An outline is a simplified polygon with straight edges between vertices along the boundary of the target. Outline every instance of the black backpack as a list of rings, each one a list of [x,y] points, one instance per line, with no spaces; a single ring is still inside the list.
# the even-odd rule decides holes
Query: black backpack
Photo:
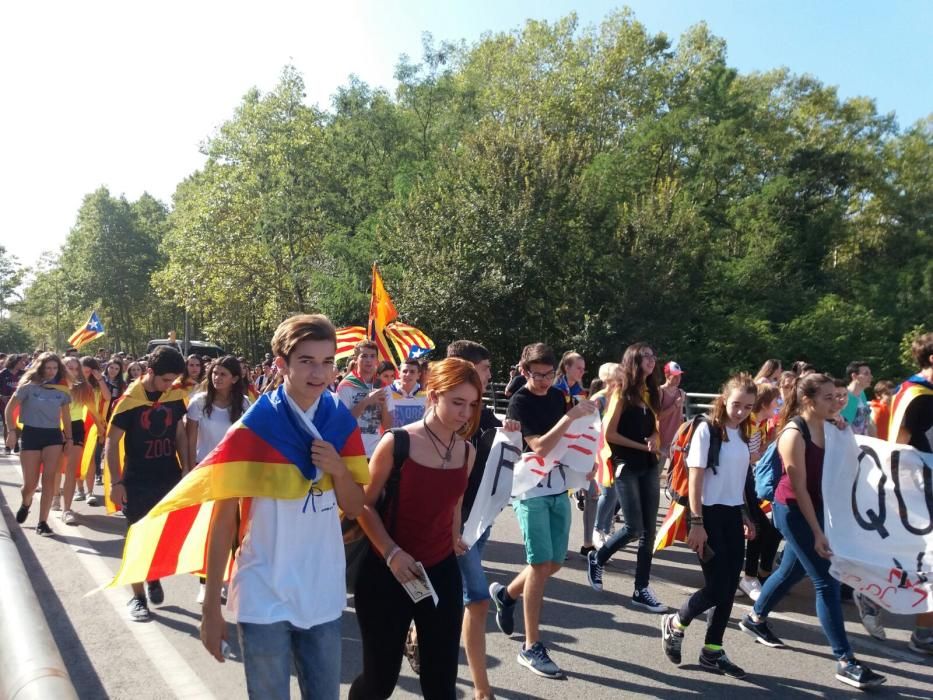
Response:
[[[377,505],[377,510],[382,518],[387,531],[391,533],[394,529],[397,515],[396,505],[401,475],[402,465],[409,455],[410,441],[408,432],[403,429],[391,429],[394,438],[393,467]],[[348,593],[353,594],[362,563],[370,548],[370,542],[356,520],[343,517],[341,521],[346,563],[346,585]]]

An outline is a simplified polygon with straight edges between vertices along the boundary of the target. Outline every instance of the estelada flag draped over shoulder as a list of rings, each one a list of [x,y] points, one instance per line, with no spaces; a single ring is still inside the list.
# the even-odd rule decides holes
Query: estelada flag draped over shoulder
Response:
[[[94,311],[85,325],[76,330],[68,340],[69,344],[76,349],[97,338],[104,335],[105,331],[96,311]]]
[[[107,403],[104,399],[100,391],[95,391],[93,404],[85,406],[84,415],[85,441],[79,465],[78,477],[83,479],[92,467],[98,444],[98,423],[103,424],[105,416]],[[103,469],[106,471],[106,464]]]
[[[129,386],[124,394],[115,405],[108,426],[108,431],[116,416],[127,411],[143,406],[151,406],[157,403],[166,403],[179,400],[184,401],[187,406],[188,391],[178,381],[174,384],[155,401],[151,401],[147,395],[141,379],[137,379]],[[117,507],[110,498],[111,479],[109,470],[105,461],[103,472],[105,505],[108,513],[113,513],[117,511]],[[125,454],[124,437],[121,437],[118,448],[119,473],[122,479],[125,463]]]
[[[277,390],[262,395],[228,431],[217,447],[142,519],[131,527],[128,533],[121,567],[110,587],[178,574],[204,571],[206,563],[208,533],[214,504],[217,500],[257,497],[293,499],[305,496],[310,500],[307,507],[314,508],[311,485],[324,492],[333,488],[331,477],[322,473],[311,461],[311,435],[289,404],[281,385]],[[335,446],[357,483],[368,483],[368,465],[356,419],[334,394],[324,391],[312,421],[322,438]],[[248,517],[243,517],[243,525],[248,526]]]
[[[897,442],[899,432],[904,422],[909,404],[917,397],[927,395],[933,395],[933,386],[923,376],[918,374],[911,377],[900,385],[892,401],[891,408],[891,418],[888,431],[888,442]]]

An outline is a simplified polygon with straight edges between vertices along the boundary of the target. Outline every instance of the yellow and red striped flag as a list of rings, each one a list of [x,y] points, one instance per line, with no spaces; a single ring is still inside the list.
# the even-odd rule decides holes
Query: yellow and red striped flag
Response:
[[[96,311],[94,311],[86,324],[77,330],[68,339],[69,344],[76,349],[97,338],[104,335],[104,329]]]
[[[398,354],[398,358],[402,361],[411,357],[418,357],[435,348],[434,342],[423,331],[402,322],[396,321],[386,328],[385,335],[392,344]]]
[[[310,486],[322,492],[334,489],[332,479],[312,464],[310,448],[313,437],[303,427],[303,420],[289,406],[281,385],[276,391],[262,394],[208,456],[190,472],[145,516],[129,528],[120,569],[109,587],[156,579],[177,574],[203,572],[206,565],[208,538],[214,503],[218,500],[259,497],[289,499],[312,497]],[[334,394],[326,391],[321,397],[313,422],[321,437],[336,448],[356,482],[362,484],[369,482],[368,464],[356,419]],[[242,512],[248,512],[248,501],[243,503]]]
[[[678,541],[685,542],[688,534],[687,529],[686,506],[674,500],[670,505],[666,516],[657,532],[653,551],[656,552],[669,546]]]
[[[351,326],[337,329],[337,348],[335,356],[335,360],[339,360],[353,355],[354,349],[357,343],[367,338],[366,332],[366,328],[359,326]]]

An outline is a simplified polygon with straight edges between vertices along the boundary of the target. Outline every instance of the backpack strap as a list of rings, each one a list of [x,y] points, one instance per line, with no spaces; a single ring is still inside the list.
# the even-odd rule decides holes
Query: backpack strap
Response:
[[[709,446],[706,465],[708,469],[711,469],[713,474],[717,474],[718,469],[720,452],[722,444],[722,431],[716,427],[708,416],[704,415],[700,419],[707,424],[709,430],[710,436]]]
[[[811,434],[808,425],[802,416],[794,416],[790,422],[801,434],[806,444],[811,444],[812,442]],[[785,426],[786,430],[789,426]]]
[[[393,448],[393,466],[384,488],[378,509],[388,532],[391,534],[394,529],[397,514],[396,503],[401,479],[402,467],[409,455],[410,447],[410,437],[407,431],[401,428],[391,429],[394,443]]]

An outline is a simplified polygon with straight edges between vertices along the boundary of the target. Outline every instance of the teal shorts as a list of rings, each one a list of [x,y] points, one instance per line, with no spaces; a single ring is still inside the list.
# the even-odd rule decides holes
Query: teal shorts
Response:
[[[566,493],[556,494],[515,501],[513,507],[523,534],[527,564],[539,564],[549,562],[563,563],[568,547],[571,522],[571,508],[570,501]]]

